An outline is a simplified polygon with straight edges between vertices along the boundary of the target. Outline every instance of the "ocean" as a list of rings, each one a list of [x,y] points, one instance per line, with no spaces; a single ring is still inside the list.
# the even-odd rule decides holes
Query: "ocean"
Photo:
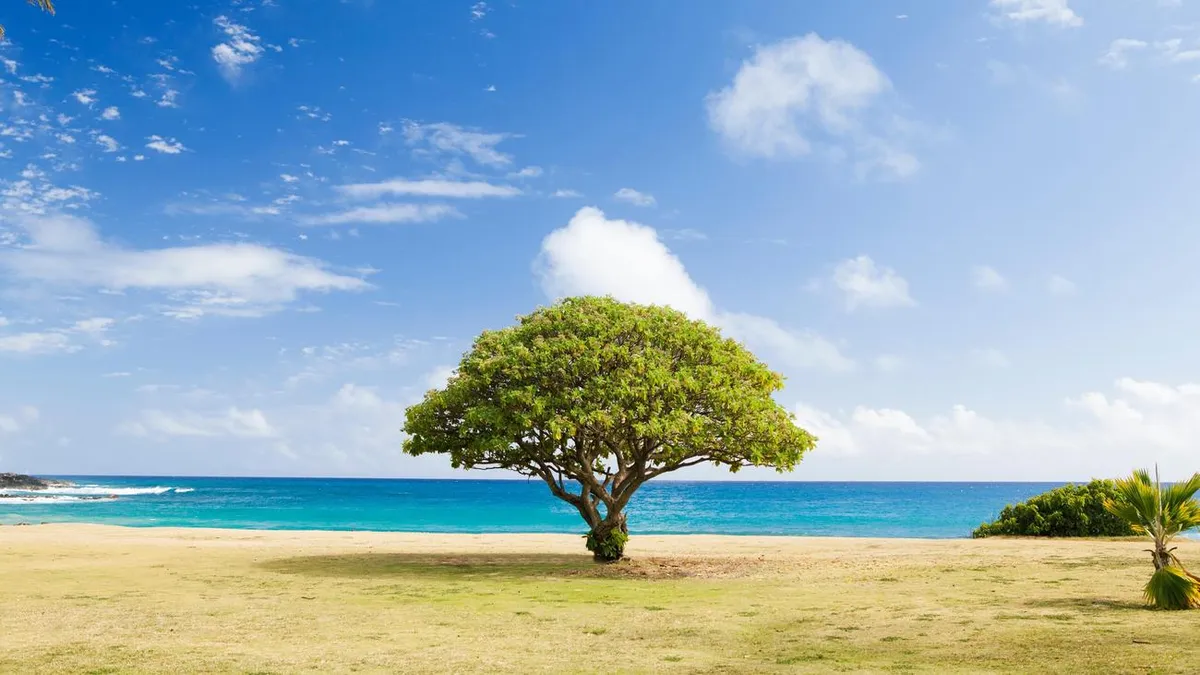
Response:
[[[120,525],[301,530],[352,530],[479,533],[584,533],[586,527],[573,508],[553,497],[541,481],[287,478],[113,477],[64,476],[77,486],[36,493],[8,491],[0,496],[0,524],[78,522]],[[969,537],[972,529],[996,516],[1003,507],[1062,484],[1059,483],[689,482],[659,481],[642,486],[627,509],[632,534],[717,534],[948,538]]]

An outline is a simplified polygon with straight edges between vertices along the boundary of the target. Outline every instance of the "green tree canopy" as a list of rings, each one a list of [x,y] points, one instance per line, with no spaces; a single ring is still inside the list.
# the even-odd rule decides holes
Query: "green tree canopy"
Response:
[[[570,298],[520,318],[514,327],[482,333],[443,389],[428,392],[423,401],[406,410],[404,452],[413,455],[446,453],[455,468],[503,469],[543,480],[553,494],[575,507],[589,526],[588,547],[599,561],[620,559],[628,533],[624,509],[637,489],[649,479],[686,467],[710,462],[734,470],[750,466],[769,466],[781,471],[791,471],[817,440],[794,423],[792,415],[772,398],[784,381],[736,341],[722,337],[717,329],[670,308],[622,303],[611,298]]]
[[[1091,536],[1132,536],[1136,533],[1125,521],[1109,512],[1105,506],[1106,501],[1119,497],[1113,480],[1093,480],[1085,485],[1069,484],[1038,495],[1018,504],[1005,506],[996,520],[981,525],[972,533],[973,537],[1006,536],[1080,537]]]

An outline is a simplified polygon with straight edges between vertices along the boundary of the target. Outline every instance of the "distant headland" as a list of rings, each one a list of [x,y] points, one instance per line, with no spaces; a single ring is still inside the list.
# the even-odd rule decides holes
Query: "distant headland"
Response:
[[[0,490],[4,489],[27,490],[44,490],[59,487],[70,487],[72,483],[65,481],[44,479],[28,475],[12,473],[0,473]]]

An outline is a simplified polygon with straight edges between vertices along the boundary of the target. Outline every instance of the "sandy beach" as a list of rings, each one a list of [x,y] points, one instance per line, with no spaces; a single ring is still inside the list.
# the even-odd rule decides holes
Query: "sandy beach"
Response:
[[[621,651],[621,672],[947,672],[1032,672],[1037,671],[1190,672],[1200,655],[1192,616],[1144,609],[1140,590],[1151,569],[1140,541],[928,540],[695,536],[633,536],[627,561],[610,567],[593,565],[577,536],[136,529],[91,525],[43,525],[0,527],[0,672],[609,672],[606,654]],[[1186,559],[1200,560],[1200,543],[1186,542],[1178,552]]]

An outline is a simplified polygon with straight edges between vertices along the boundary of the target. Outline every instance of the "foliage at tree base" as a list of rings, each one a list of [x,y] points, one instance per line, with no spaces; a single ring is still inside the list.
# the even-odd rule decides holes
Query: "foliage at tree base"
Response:
[[[1200,608],[1200,581],[1178,565],[1167,565],[1157,570],[1145,587],[1145,600],[1159,609],[1170,610],[1179,610]]]
[[[585,535],[587,549],[593,553],[595,560],[603,562],[614,562],[621,559],[624,554],[624,549],[629,539],[628,533],[619,529],[612,529],[602,538],[597,536],[594,530]]]
[[[1114,500],[1119,497],[1112,480],[1093,480],[1086,485],[1070,484],[1036,496],[1024,502],[1006,506],[995,521],[982,524],[972,533],[972,537],[1005,536],[1072,537],[1132,536],[1136,534],[1129,523],[1105,509],[1105,499]]]

